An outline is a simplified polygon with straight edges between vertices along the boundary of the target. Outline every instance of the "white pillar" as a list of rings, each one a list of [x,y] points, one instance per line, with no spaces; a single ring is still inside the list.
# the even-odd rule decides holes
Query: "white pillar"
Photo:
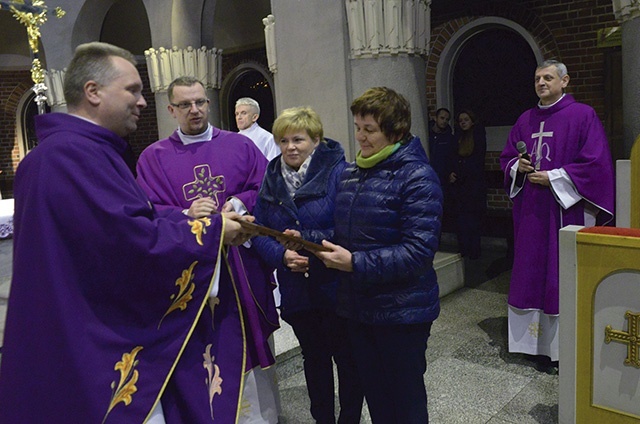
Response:
[[[165,47],[151,48],[145,51],[151,89],[155,96],[159,138],[164,138],[168,136],[177,128],[177,124],[167,111],[168,104],[167,91],[169,84],[176,78],[182,76],[191,76],[199,79],[204,85],[210,100],[210,121],[215,124],[220,121],[219,99],[219,91],[221,83],[221,58],[222,50],[214,48],[208,50],[205,46],[195,49],[191,46],[180,48],[175,46],[170,49]]]
[[[638,42],[640,38],[640,19],[636,19],[640,16],[640,0],[613,0],[613,7],[616,18],[621,21],[622,27],[622,73],[623,95],[623,140],[625,157],[629,157],[634,141],[640,133],[640,117],[637,112],[640,108],[640,54],[640,50]]]

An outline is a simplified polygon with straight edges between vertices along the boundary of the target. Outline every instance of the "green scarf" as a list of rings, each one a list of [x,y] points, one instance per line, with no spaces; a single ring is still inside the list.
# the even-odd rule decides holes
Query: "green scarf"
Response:
[[[401,141],[396,143],[385,147],[383,149],[371,156],[367,158],[363,158],[361,155],[361,151],[358,152],[356,158],[356,163],[360,168],[364,168],[366,169],[371,168],[387,158],[397,150],[401,147]]]

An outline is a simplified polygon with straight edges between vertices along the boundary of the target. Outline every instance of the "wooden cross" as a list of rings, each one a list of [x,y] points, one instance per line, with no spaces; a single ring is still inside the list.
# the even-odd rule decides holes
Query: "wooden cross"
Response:
[[[628,323],[628,332],[613,330],[611,326],[607,325],[605,329],[605,343],[609,343],[612,341],[627,344],[627,356],[623,363],[640,369],[640,358],[639,354],[640,340],[640,313],[636,314],[626,310],[625,317]]]
[[[34,83],[33,91],[37,94],[35,100],[38,105],[39,113],[44,113],[44,103],[46,99],[44,92],[47,88],[44,84],[44,71],[38,55],[39,51],[40,27],[46,22],[47,18],[48,9],[43,0],[22,0],[8,1],[0,0],[0,10],[7,10],[11,11],[16,19],[26,27],[32,58],[31,76]],[[63,17],[66,13],[60,7],[56,7],[53,12],[57,18]]]

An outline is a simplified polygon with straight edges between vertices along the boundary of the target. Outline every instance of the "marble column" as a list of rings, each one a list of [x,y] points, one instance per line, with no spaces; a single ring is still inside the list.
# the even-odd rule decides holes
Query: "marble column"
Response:
[[[397,91],[407,98],[411,104],[412,116],[412,133],[420,137],[426,150],[428,141],[428,112],[426,106],[426,64],[424,57],[428,52],[430,28],[430,0],[385,0],[381,1],[365,0],[345,0],[350,41],[350,68],[352,92],[354,99],[368,88],[374,86],[387,86]]]
[[[63,90],[63,85],[65,70],[59,70],[52,69],[45,72],[45,78],[44,83],[47,88],[45,94],[47,99],[47,103],[51,108],[52,112],[67,112],[67,107]]]
[[[175,120],[168,114],[167,109],[169,102],[167,95],[168,86],[176,78],[182,76],[191,76],[199,79],[203,83],[210,101],[210,122],[215,125],[219,125],[220,118],[219,101],[219,91],[221,84],[221,49],[202,47],[196,49],[191,46],[180,48],[176,46],[170,48],[161,47],[147,49],[145,53],[151,89],[155,96],[159,138],[164,138],[170,135],[177,127]]]
[[[613,6],[615,15],[622,25],[622,73],[623,95],[623,140],[625,157],[629,157],[634,141],[640,134],[640,93],[640,46],[638,42],[640,35],[640,0],[613,0]]]

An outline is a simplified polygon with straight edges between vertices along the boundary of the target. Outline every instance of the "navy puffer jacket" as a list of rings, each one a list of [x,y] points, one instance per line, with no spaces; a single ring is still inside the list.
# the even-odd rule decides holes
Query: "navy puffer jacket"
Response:
[[[386,159],[369,169],[360,168],[353,162],[343,172],[336,199],[335,220],[335,242],[351,251],[353,273],[343,273],[338,290],[338,314],[363,323],[374,324],[406,324],[432,322],[439,314],[439,293],[433,260],[437,248],[441,225],[442,203],[442,193],[438,178],[430,165],[419,138],[412,136],[399,149]]]
[[[303,238],[319,244],[324,239],[332,239],[334,225],[333,216],[337,186],[341,175],[347,164],[344,157],[344,150],[337,141],[326,139],[315,150],[303,184],[296,192],[292,199],[288,192],[281,171],[281,154],[273,159],[268,166],[254,211],[256,222],[278,230],[293,229],[300,231]],[[254,237],[253,242],[254,247],[267,264],[277,269],[277,273],[281,297],[281,315],[286,321],[291,314],[299,311],[323,308],[335,310],[335,301],[338,277],[338,272],[326,268],[323,263],[312,254],[304,251],[298,253],[310,257],[308,277],[301,273],[290,272],[283,262],[285,248],[271,237]]]

